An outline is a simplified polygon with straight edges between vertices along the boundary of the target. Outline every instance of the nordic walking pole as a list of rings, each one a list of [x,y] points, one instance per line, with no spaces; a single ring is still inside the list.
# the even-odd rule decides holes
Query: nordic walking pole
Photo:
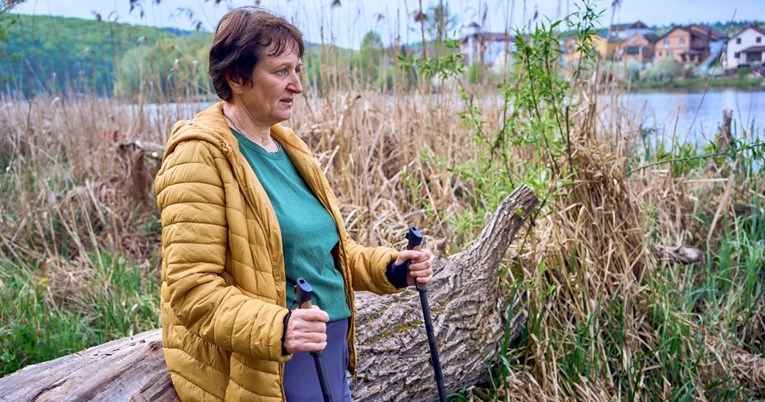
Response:
[[[333,400],[323,363],[323,351],[309,353],[313,356],[324,402],[332,402]],[[309,283],[304,278],[298,278],[295,286],[296,298],[299,309],[311,308],[311,298],[313,290]]]
[[[439,402],[446,402],[446,396],[436,342],[433,330],[431,315],[428,301],[426,285],[421,285],[415,280],[415,285],[419,295],[422,307],[426,330],[433,368],[438,390]],[[411,251],[422,244],[423,237],[416,227],[411,227],[406,235],[406,239],[408,240],[407,249]],[[408,259],[404,264],[407,270],[410,263]]]

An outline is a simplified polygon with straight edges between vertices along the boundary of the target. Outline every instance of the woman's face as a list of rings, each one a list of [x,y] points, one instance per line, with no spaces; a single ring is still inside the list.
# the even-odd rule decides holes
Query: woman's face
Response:
[[[246,108],[245,112],[257,125],[269,127],[277,123],[287,120],[291,117],[294,97],[303,91],[299,76],[300,71],[302,67],[302,63],[298,57],[297,46],[293,44],[286,49],[281,55],[275,56],[264,55],[255,66],[251,78],[253,85],[249,87],[230,83],[235,96],[238,96]]]

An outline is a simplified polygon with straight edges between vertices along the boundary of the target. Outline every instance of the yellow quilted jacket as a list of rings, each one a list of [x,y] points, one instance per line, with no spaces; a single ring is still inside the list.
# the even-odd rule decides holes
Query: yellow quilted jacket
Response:
[[[161,311],[164,355],[177,394],[185,401],[284,401],[283,380],[284,362],[292,357],[282,355],[283,320],[287,313],[285,291],[285,271],[279,225],[266,193],[242,154],[222,114],[222,102],[200,112],[193,120],[177,122],[167,144],[162,165],[155,180],[157,203],[161,213],[163,257],[162,266]],[[339,232],[340,244],[336,258],[345,281],[347,301],[353,312],[348,339],[350,350],[349,371],[355,372],[356,356],[353,340],[355,333],[354,290],[384,294],[399,291],[385,277],[386,265],[398,256],[394,249],[361,247],[349,238],[335,198],[324,175],[306,144],[288,129],[276,124],[271,133],[284,148],[303,178],[335,220]]]

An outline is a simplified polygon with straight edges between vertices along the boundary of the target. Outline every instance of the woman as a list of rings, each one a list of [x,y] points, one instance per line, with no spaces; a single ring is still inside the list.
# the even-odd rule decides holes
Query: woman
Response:
[[[162,166],[154,184],[161,213],[163,253],[161,301],[164,353],[175,389],[183,400],[278,401],[322,400],[313,361],[307,352],[322,351],[334,400],[351,400],[345,370],[354,371],[356,356],[354,346],[354,291],[369,291],[381,294],[396,292],[414,284],[431,282],[430,252],[361,247],[349,237],[328,182],[305,143],[281,123],[291,117],[294,98],[302,92],[299,75],[304,46],[301,32],[285,20],[254,7],[230,10],[219,22],[210,53],[210,74],[221,102],[201,112],[190,121],[178,121],[167,144]],[[293,309],[296,278],[304,277],[314,288],[313,309]],[[409,272],[401,264],[410,259]]]

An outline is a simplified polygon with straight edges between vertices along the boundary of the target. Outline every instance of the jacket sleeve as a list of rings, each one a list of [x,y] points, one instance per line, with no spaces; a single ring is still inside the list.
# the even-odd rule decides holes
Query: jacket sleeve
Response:
[[[386,274],[386,270],[390,262],[395,260],[398,256],[398,252],[393,249],[385,247],[365,247],[360,245],[351,239],[344,227],[339,230],[344,240],[347,262],[351,271],[353,288],[357,291],[369,291],[378,294],[387,294],[396,293],[404,290],[404,288],[399,288],[391,283]]]
[[[227,284],[222,274],[226,265],[228,238],[225,192],[220,167],[229,164],[222,152],[212,144],[201,141],[187,141],[179,144],[165,159],[155,182],[158,206],[161,214],[163,258],[163,302],[169,304],[174,317],[168,317],[202,339],[229,351],[264,360],[285,361],[291,357],[282,355],[283,321],[288,311],[282,307],[253,298],[241,292],[237,287]]]
[[[325,176],[321,174],[322,181],[325,185],[331,209],[336,221],[340,238],[345,254],[345,259],[351,274],[353,290],[358,291],[368,291],[378,294],[391,294],[405,290],[391,283],[386,274],[387,267],[391,261],[395,261],[398,256],[398,250],[386,247],[365,247],[358,244],[352,239],[347,231],[334,194],[331,190]]]

